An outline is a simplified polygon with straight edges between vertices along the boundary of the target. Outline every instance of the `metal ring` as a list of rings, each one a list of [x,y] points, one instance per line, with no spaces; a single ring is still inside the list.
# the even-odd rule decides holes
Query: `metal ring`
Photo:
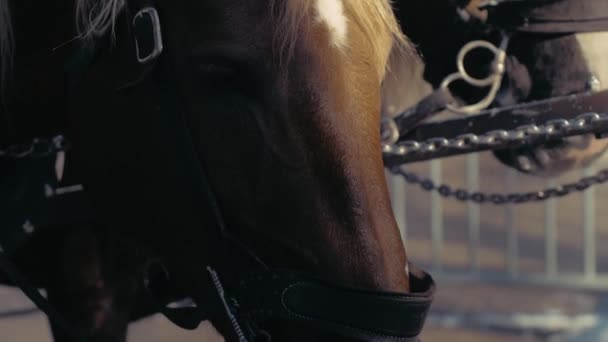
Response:
[[[440,85],[441,89],[452,95],[449,88],[452,83],[456,81],[461,80],[473,86],[482,88],[483,87],[491,86],[489,92],[483,99],[476,103],[470,105],[460,106],[447,103],[446,108],[454,113],[465,114],[475,114],[489,107],[493,103],[497,96],[501,86],[505,71],[506,50],[509,42],[509,37],[504,35],[499,48],[487,41],[481,40],[472,41],[464,45],[459,52],[456,60],[458,72],[447,76]],[[492,73],[485,78],[475,78],[468,73],[464,65],[464,61],[467,55],[473,50],[479,48],[485,48],[491,51],[495,56],[492,65]]]
[[[132,24],[135,28],[137,20],[147,16],[150,18],[153,30],[154,47],[150,54],[146,56],[141,56],[141,53],[138,40],[135,38],[136,55],[139,63],[144,64],[150,61],[155,59],[160,56],[163,50],[163,46],[162,33],[158,13],[154,7],[145,7],[138,12],[133,19]]]
[[[504,59],[506,58],[506,53],[502,50],[501,50],[493,44],[484,40],[475,40],[477,41],[472,41],[464,45],[459,52],[457,56],[457,68],[463,80],[472,85],[479,87],[483,87],[490,86],[495,81],[496,75],[504,71],[504,68],[502,70],[496,66],[502,62],[504,67]],[[493,61],[494,67],[491,74],[484,78],[477,78],[469,74],[465,67],[464,62],[469,53],[477,49],[481,49],[483,48],[490,50],[494,55],[494,59]]]

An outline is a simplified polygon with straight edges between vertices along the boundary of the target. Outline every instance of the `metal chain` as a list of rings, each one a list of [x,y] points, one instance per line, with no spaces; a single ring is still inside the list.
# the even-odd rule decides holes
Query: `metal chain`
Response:
[[[608,182],[608,169],[601,170],[596,175],[582,178],[576,182],[565,184],[558,187],[553,187],[538,191],[518,193],[493,193],[473,192],[462,189],[456,189],[444,184],[436,184],[430,179],[420,177],[414,173],[405,170],[401,167],[396,167],[391,169],[392,173],[402,176],[408,184],[419,185],[423,189],[427,191],[435,191],[445,198],[453,198],[465,202],[470,201],[479,204],[484,204],[489,203],[497,205],[512,204],[521,204],[533,202],[539,202],[554,198],[564,197],[574,192],[582,192],[595,185],[602,184]]]
[[[67,139],[63,135],[58,135],[50,139],[36,138],[29,144],[21,144],[11,145],[3,149],[0,149],[0,158],[5,157],[14,159],[37,158],[48,156],[55,153],[67,150],[69,146]]]
[[[389,155],[405,156],[410,153],[432,154],[441,152],[445,149],[458,149],[465,153],[467,149],[472,151],[479,147],[490,147],[497,148],[507,143],[523,141],[531,137],[544,137],[557,138],[573,131],[591,131],[600,124],[608,122],[608,114],[586,113],[570,120],[562,119],[552,120],[543,125],[524,125],[510,131],[502,130],[494,130],[481,135],[465,134],[452,139],[440,138],[432,138],[423,142],[407,141],[393,145],[384,145],[383,152]],[[456,189],[444,184],[435,184],[432,180],[421,177],[400,167],[391,169],[393,173],[401,175],[409,184],[418,184],[426,191],[436,191],[444,197],[448,198],[452,197],[461,201],[471,201],[479,204],[490,203],[498,205],[505,204],[520,204],[532,202],[538,202],[554,198],[566,196],[573,192],[584,191],[592,186],[608,182],[608,169],[601,170],[595,176],[585,177],[576,182],[563,185],[559,187],[532,192],[503,194],[495,193],[472,192],[462,189]]]
[[[459,150],[463,154],[469,152],[474,152],[479,148],[488,148],[496,149],[508,144],[520,142],[524,143],[531,138],[549,138],[554,139],[564,137],[574,132],[592,132],[601,125],[608,123],[608,114],[586,113],[569,120],[565,119],[559,119],[551,120],[544,124],[540,125],[531,124],[518,127],[512,130],[493,130],[479,135],[473,134],[463,134],[451,139],[441,137],[433,138],[423,141],[405,141],[394,144],[384,144],[382,149],[384,154],[388,156],[405,156],[409,154],[425,154],[432,160],[432,155],[455,149]]]

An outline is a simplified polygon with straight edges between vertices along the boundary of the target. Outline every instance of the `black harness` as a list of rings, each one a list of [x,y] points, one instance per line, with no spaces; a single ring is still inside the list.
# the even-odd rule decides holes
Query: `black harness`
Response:
[[[352,289],[327,282],[312,275],[286,270],[271,269],[233,238],[225,228],[222,214],[202,167],[196,147],[192,142],[190,129],[186,123],[185,110],[180,101],[172,71],[171,50],[163,47],[161,22],[154,3],[149,2],[144,6],[132,9],[132,27],[135,45],[133,53],[141,70],[141,77],[123,88],[124,92],[137,87],[155,86],[160,92],[160,113],[166,123],[167,133],[181,157],[179,167],[191,190],[193,203],[199,203],[209,237],[210,264],[205,269],[210,286],[191,296],[202,300],[199,304],[176,308],[162,293],[171,276],[161,263],[150,263],[146,269],[145,286],[159,311],[177,325],[186,329],[195,329],[203,320],[211,320],[228,341],[251,341],[270,336],[261,327],[270,322],[291,322],[311,329],[359,340],[376,341],[417,341],[433,298],[434,282],[428,274],[410,266],[411,293],[390,293]],[[5,254],[0,253],[0,267],[49,317],[77,337],[82,336],[39,295],[33,286],[23,278]],[[77,89],[82,74],[90,65],[101,48],[88,45],[77,51],[67,66],[72,90]],[[58,205],[73,211],[74,206],[66,199]],[[95,219],[94,213],[88,209],[84,218],[91,221]],[[75,191],[72,195],[76,200],[82,192]],[[50,161],[46,160],[46,171],[50,169]],[[45,219],[40,219],[39,225],[46,224]],[[38,207],[48,207],[46,201]]]

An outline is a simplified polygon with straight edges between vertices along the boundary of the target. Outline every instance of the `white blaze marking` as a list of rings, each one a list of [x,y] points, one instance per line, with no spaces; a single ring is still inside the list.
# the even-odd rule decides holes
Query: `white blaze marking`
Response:
[[[320,22],[324,22],[328,27],[330,34],[330,44],[338,46],[345,46],[347,42],[347,19],[344,13],[342,0],[316,0],[317,18]],[[348,0],[351,1],[362,1],[360,0]]]

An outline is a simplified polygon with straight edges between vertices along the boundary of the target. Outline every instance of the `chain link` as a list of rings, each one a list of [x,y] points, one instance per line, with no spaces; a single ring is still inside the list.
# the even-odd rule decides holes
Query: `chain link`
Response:
[[[392,173],[403,177],[408,184],[418,185],[423,189],[427,191],[435,191],[445,198],[453,198],[464,202],[471,201],[480,204],[484,204],[489,203],[497,205],[512,204],[521,204],[533,202],[539,202],[554,198],[564,197],[574,192],[582,192],[595,185],[603,184],[608,182],[608,169],[601,170],[596,175],[582,178],[576,182],[568,183],[558,187],[553,187],[538,191],[518,193],[494,193],[472,192],[464,189],[454,188],[448,185],[442,184],[436,184],[430,179],[421,177],[414,173],[405,170],[401,167],[396,167],[391,169]]]
[[[60,134],[50,139],[36,138],[29,144],[21,144],[11,145],[3,149],[0,149],[0,158],[5,157],[14,159],[35,158],[45,157],[68,149],[69,144],[66,138]]]
[[[539,125],[532,124],[520,126],[512,130],[493,130],[479,135],[473,134],[463,134],[451,139],[443,138],[433,138],[422,141],[405,141],[394,144],[384,144],[382,149],[384,154],[388,156],[405,156],[410,154],[427,155],[430,160],[433,154],[439,154],[446,151],[457,149],[462,153],[473,152],[480,148],[489,148],[496,149],[509,144],[516,143],[525,143],[528,139],[542,137],[554,139],[567,136],[573,132],[592,131],[599,126],[608,123],[608,115],[595,113],[584,113],[572,119],[556,119],[547,121],[545,124]]]

